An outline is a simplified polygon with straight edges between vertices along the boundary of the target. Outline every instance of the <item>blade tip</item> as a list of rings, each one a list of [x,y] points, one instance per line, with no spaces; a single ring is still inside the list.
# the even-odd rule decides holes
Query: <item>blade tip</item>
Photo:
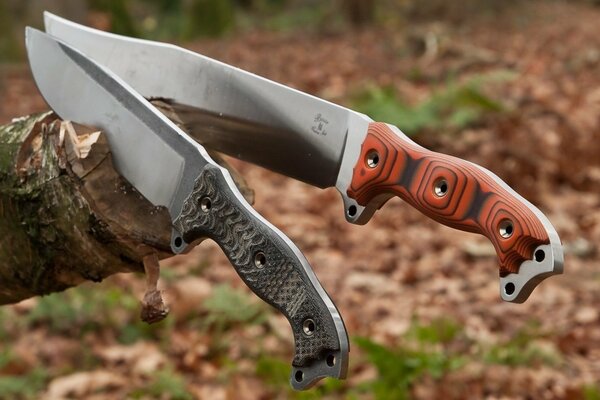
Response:
[[[32,47],[41,40],[49,38],[49,35],[44,32],[33,27],[27,26],[25,29],[26,45],[28,53]]]
[[[36,32],[40,32],[38,30],[32,27],[26,25],[25,30],[25,39],[26,47],[28,51],[31,47],[36,35]]]
[[[47,32],[51,32],[52,22],[57,21],[62,19],[62,18],[46,10],[43,13],[44,25]]]

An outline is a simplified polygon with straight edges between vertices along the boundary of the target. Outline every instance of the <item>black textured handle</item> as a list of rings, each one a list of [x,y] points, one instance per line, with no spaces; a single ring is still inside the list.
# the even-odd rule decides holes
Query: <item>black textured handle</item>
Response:
[[[276,308],[286,316],[292,328],[295,341],[295,352],[291,382],[295,389],[305,389],[321,378],[327,376],[339,378],[345,377],[347,365],[348,339],[341,318],[330,299],[322,288],[304,257],[287,238],[263,219],[232,189],[221,168],[208,164],[204,168],[195,182],[193,191],[185,201],[180,216],[174,221],[174,226],[185,242],[190,243],[202,238],[209,238],[218,243],[240,276],[250,289],[262,299]]]

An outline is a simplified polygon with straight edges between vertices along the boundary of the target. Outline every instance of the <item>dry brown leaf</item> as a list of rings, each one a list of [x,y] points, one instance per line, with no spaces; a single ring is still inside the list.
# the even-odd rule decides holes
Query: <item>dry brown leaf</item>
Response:
[[[101,390],[108,390],[122,387],[127,384],[127,380],[122,375],[104,370],[97,370],[88,372],[80,372],[69,375],[56,378],[50,382],[44,398],[50,400],[62,400],[70,398],[84,398],[88,395]]]

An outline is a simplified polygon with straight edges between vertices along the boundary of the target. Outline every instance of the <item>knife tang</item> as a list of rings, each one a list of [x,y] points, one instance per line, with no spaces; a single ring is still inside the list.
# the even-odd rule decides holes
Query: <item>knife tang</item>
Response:
[[[500,277],[518,274],[522,264],[527,261],[542,263],[553,256],[550,245],[553,228],[548,229],[535,208],[519,196],[496,176],[482,167],[458,158],[430,151],[416,144],[395,127],[382,123],[373,122],[369,124],[366,138],[362,144],[359,158],[353,170],[352,181],[346,193],[363,207],[379,207],[391,197],[398,196],[427,216],[443,224],[453,228],[481,234],[487,237],[493,244],[499,260]],[[516,289],[514,283],[504,288],[504,295],[510,297]]]
[[[206,238],[214,240],[222,249],[239,275],[248,287],[263,300],[277,309],[287,318],[292,328],[295,342],[295,352],[290,383],[296,389],[306,389],[321,378],[328,376],[345,378],[347,366],[348,342],[342,320],[337,311],[310,270],[303,263],[304,257],[291,246],[291,242],[272,226],[253,212],[234,187],[228,172],[222,168],[208,163],[196,178],[191,192],[185,200],[180,214],[173,222],[175,230],[172,241],[172,247],[178,253],[190,244]]]

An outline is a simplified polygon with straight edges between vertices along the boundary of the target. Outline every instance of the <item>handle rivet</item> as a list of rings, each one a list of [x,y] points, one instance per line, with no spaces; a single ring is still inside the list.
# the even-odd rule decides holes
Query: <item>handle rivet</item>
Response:
[[[442,178],[437,180],[434,185],[434,192],[437,197],[441,197],[445,196],[448,192],[448,184],[446,180]]]
[[[202,211],[204,212],[208,212],[211,209],[212,205],[211,199],[208,197],[203,197],[200,202],[200,206]]]
[[[258,268],[262,268],[266,265],[267,261],[267,259],[265,255],[262,251],[260,251],[256,253],[254,259],[255,266]]]
[[[308,318],[309,319],[304,320],[303,325],[303,331],[305,335],[310,336],[314,334],[316,327],[315,323],[312,319]]]
[[[514,232],[514,227],[512,221],[505,219],[500,222],[498,229],[501,237],[506,239],[511,237]]]
[[[378,152],[374,150],[373,150],[369,152],[368,153],[365,161],[367,166],[370,168],[376,168],[380,161]]]

